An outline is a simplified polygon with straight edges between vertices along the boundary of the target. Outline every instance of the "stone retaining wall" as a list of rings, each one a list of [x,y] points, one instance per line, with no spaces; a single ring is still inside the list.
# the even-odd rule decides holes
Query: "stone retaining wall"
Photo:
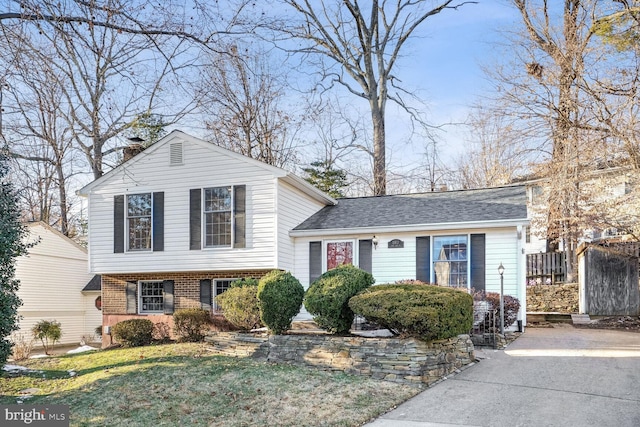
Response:
[[[526,312],[547,312],[570,313],[577,313],[579,309],[579,285],[575,282],[570,284],[548,285],[541,285],[527,286],[527,303]]]
[[[468,335],[461,335],[451,339],[427,342],[411,338],[407,339],[391,338],[369,338],[353,336],[346,337],[326,335],[298,334],[274,335],[224,332],[212,332],[205,339],[216,353],[231,356],[250,357],[277,363],[287,363],[368,376],[378,379],[404,383],[429,385],[475,360],[473,345]]]

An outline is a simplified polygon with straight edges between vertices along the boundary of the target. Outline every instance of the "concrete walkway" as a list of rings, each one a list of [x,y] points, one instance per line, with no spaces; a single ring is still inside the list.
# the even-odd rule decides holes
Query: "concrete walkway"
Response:
[[[476,355],[481,361],[463,372],[428,389],[366,426],[375,427],[464,426],[558,426],[640,427],[640,334],[620,331],[577,329],[570,325],[557,324],[554,328],[530,328],[504,351],[484,350],[477,351]]]

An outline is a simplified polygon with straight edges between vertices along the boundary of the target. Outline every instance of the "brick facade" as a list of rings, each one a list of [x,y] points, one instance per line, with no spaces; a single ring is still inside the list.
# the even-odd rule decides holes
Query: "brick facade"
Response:
[[[174,310],[190,308],[200,308],[200,279],[220,279],[259,278],[272,270],[257,270],[255,271],[207,271],[201,272],[118,274],[102,275],[102,311],[103,317],[102,322],[103,326],[111,326],[120,321],[133,318],[146,318],[155,323],[167,323],[171,329],[173,327],[172,316],[160,314],[127,314],[126,307],[126,283],[144,280],[174,280]],[[103,346],[111,344],[111,337],[103,333]]]

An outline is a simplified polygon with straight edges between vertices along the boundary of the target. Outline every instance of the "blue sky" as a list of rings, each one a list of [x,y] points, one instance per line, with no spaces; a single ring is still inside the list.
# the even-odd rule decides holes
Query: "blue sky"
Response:
[[[488,0],[473,4],[467,4],[457,10],[446,10],[427,21],[416,38],[407,46],[406,55],[396,71],[407,87],[416,88],[416,95],[426,103],[428,120],[433,124],[456,123],[464,121],[468,113],[470,105],[487,90],[488,86],[480,65],[492,62],[498,49],[497,44],[503,41],[504,35],[500,33],[501,29],[512,28],[518,17],[517,11],[505,0]],[[445,126],[446,131],[439,134],[439,152],[444,161],[449,161],[463,151],[469,135],[462,126]],[[392,157],[397,158],[401,156],[415,161],[418,154],[422,153],[419,141],[414,141],[410,146],[394,141],[393,124],[388,129],[388,144],[393,152]],[[391,105],[389,109],[391,119],[395,118]]]

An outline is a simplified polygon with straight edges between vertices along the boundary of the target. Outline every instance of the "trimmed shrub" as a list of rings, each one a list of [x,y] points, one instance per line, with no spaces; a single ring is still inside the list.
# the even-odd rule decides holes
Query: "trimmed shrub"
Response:
[[[262,321],[269,329],[272,334],[281,334],[290,329],[292,320],[299,312],[304,296],[304,288],[296,278],[288,272],[284,272],[279,270],[274,270],[262,277],[259,282],[257,296],[259,300],[260,308],[260,316]]]
[[[132,347],[148,345],[152,342],[152,335],[154,328],[153,322],[147,319],[129,319],[117,323],[111,328],[111,332],[114,338],[124,347]]]
[[[241,279],[235,280],[235,281],[231,283],[231,288],[240,287],[254,286],[257,287],[259,282],[259,280],[254,278],[243,278]]]
[[[504,313],[504,327],[507,328],[516,322],[520,306],[519,300],[517,298],[510,295],[503,295]],[[499,325],[500,319],[499,321],[500,312],[499,314],[500,304],[500,294],[493,292],[478,292],[474,295],[474,299],[489,302],[493,310],[498,310],[496,317],[496,326]],[[488,312],[485,316],[492,316]]]
[[[201,308],[179,309],[173,314],[174,326],[174,332],[180,342],[202,342],[211,322],[210,312]]]
[[[332,333],[348,333],[353,322],[355,314],[348,305],[349,299],[361,291],[371,286],[375,281],[371,274],[352,265],[341,265],[324,273],[315,281],[311,285],[305,294],[304,305],[308,312],[314,316],[314,320],[318,326]]]
[[[261,327],[260,310],[257,294],[258,289],[257,285],[258,281],[252,278],[252,282],[244,281],[236,285],[239,281],[233,283],[231,288],[216,297],[216,301],[221,308],[224,316],[234,326],[242,330],[248,330]]]
[[[351,298],[349,305],[354,312],[398,334],[413,336],[428,341],[449,338],[462,334],[468,333],[473,323],[473,298],[465,292],[459,290],[431,285],[381,285],[370,288]]]
[[[32,329],[33,337],[41,341],[45,351],[45,354],[49,354],[50,349],[54,347],[56,342],[59,341],[62,335],[61,324],[53,319],[53,321],[41,320],[34,325]]]

